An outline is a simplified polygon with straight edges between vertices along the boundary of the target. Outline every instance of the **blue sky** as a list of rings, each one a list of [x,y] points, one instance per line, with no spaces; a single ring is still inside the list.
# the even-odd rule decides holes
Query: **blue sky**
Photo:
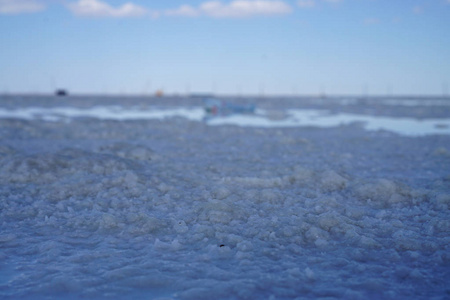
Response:
[[[0,92],[19,93],[48,93],[61,86],[74,93],[144,94],[161,88],[168,94],[198,93],[287,95],[298,94],[408,94],[413,95],[450,93],[450,0],[239,0],[235,1],[183,0],[147,1],[139,0],[0,0]]]

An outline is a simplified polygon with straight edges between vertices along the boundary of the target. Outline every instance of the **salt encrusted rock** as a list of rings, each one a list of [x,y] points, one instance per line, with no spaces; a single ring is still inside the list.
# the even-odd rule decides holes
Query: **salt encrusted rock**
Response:
[[[320,228],[326,231],[330,231],[332,228],[337,226],[344,222],[342,216],[335,212],[326,212],[328,213],[324,213],[319,216],[317,224],[318,224]]]
[[[371,204],[381,208],[383,207],[387,207],[394,204],[407,204],[411,202],[411,194],[409,190],[406,186],[397,184],[393,181],[385,179],[380,179],[376,181],[369,183],[365,183],[355,188],[354,191],[355,196],[360,200]]]
[[[439,206],[443,208],[447,208],[447,210],[450,206],[450,193],[448,194],[438,194],[435,199],[435,203]]]
[[[315,280],[316,278],[315,274],[308,266],[306,269],[305,267],[304,273],[305,271],[305,275],[308,280]]]
[[[226,198],[231,194],[230,190],[223,186],[221,186],[213,190],[212,194],[215,199],[217,199],[222,200]]]
[[[104,214],[103,214],[100,221],[100,225],[102,228],[109,229],[114,228],[118,226],[118,222],[116,218],[113,215],[106,213]]]
[[[181,221],[175,222],[174,228],[176,232],[181,234],[182,233],[186,233],[189,229],[185,222],[182,219]]]
[[[129,144],[125,143],[113,143],[115,144],[105,145],[99,148],[100,152],[104,152],[116,155],[124,158],[137,160],[148,161],[160,158],[154,152],[154,151],[145,146]]]
[[[438,156],[442,156],[446,157],[450,156],[450,153],[448,149],[444,147],[440,147],[436,149],[433,152],[434,155]]]
[[[331,170],[324,172],[321,176],[321,186],[324,191],[336,191],[344,189],[347,185],[347,179],[346,179],[337,173]]]

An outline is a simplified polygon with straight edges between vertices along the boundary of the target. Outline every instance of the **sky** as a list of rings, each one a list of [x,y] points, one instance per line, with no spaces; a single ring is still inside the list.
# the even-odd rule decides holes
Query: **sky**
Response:
[[[450,95],[450,0],[190,0],[0,0],[0,93],[51,93],[58,88],[66,88],[70,93],[89,94],[151,94],[160,89],[166,94],[209,93],[233,95]]]

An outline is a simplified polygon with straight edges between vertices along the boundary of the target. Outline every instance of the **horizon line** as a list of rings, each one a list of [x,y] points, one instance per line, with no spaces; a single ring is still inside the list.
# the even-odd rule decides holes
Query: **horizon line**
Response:
[[[413,94],[401,93],[397,94],[375,93],[371,94],[351,93],[325,93],[321,94],[315,93],[300,93],[294,94],[290,93],[270,94],[247,94],[225,93],[196,92],[185,94],[187,93],[170,93],[159,95],[155,93],[107,93],[103,92],[69,93],[63,96],[59,96],[54,93],[42,92],[0,92],[0,97],[10,96],[11,97],[20,96],[33,97],[31,96],[47,97],[49,96],[57,98],[82,97],[131,97],[135,98],[139,97],[144,98],[219,98],[298,98],[340,98],[344,97],[355,98],[448,98],[450,101],[450,94],[444,94],[433,93],[425,94]]]

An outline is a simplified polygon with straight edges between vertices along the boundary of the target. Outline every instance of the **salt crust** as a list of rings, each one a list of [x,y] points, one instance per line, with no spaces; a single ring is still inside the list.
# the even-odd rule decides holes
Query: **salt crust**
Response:
[[[70,148],[53,153],[29,155],[8,148],[0,162],[2,230],[0,244],[9,257],[26,255],[38,259],[35,263],[25,265],[20,277],[12,276],[3,286],[11,295],[20,291],[21,295],[75,293],[97,297],[112,289],[116,295],[138,284],[144,290],[163,289],[181,299],[204,298],[211,294],[212,286],[219,285],[212,294],[218,297],[252,297],[256,293],[280,293],[289,298],[303,293],[317,297],[324,297],[323,288],[309,289],[293,282],[321,282],[324,276],[335,276],[341,272],[350,276],[362,268],[361,274],[378,270],[387,274],[378,280],[362,274],[363,280],[347,280],[342,290],[330,291],[326,295],[355,297],[382,294],[387,278],[411,282],[433,280],[424,264],[403,264],[390,275],[390,265],[404,259],[409,252],[416,261],[426,257],[434,263],[448,263],[449,221],[438,216],[448,215],[449,194],[437,194],[433,191],[417,191],[406,185],[387,179],[362,180],[331,170],[321,171],[295,166],[290,174],[278,177],[222,177],[207,186],[189,187],[188,178],[168,182],[154,172],[159,168],[154,151],[140,145],[135,152],[128,145],[112,144],[92,152]],[[289,268],[287,275],[293,278],[282,284],[275,278],[265,279],[267,268],[276,270],[279,263]],[[251,284],[237,289],[219,282],[251,277]],[[43,269],[37,273],[36,267],[58,261],[63,277],[51,275],[56,271]],[[422,223],[411,223],[409,215],[416,215],[415,211],[425,214]],[[40,282],[37,275],[47,278],[47,284],[27,286],[26,282]],[[171,287],[171,277],[183,287],[177,292]],[[142,265],[162,272],[158,278]],[[115,257],[116,263],[99,263]],[[14,233],[13,228],[23,228],[22,232]],[[333,273],[324,273],[328,264]],[[335,253],[336,257],[329,257],[324,253]],[[172,169],[177,174],[176,166],[165,166]],[[378,261],[377,265],[366,265],[372,261]],[[137,282],[129,282],[128,278],[136,278]],[[203,279],[207,273],[210,283]],[[110,286],[117,281],[117,287]]]
[[[356,124],[337,128],[279,129],[241,128],[233,126],[212,127],[180,119],[153,121],[125,121],[75,120],[69,123],[1,119],[0,125],[0,299],[213,299],[300,299],[323,298],[361,299],[439,299],[448,296],[450,230],[448,136],[404,138],[385,131],[367,132]],[[413,114],[422,117],[429,113],[443,115],[443,109],[390,107],[385,113]],[[371,109],[365,105],[346,110]],[[83,98],[77,105],[87,105]]]

